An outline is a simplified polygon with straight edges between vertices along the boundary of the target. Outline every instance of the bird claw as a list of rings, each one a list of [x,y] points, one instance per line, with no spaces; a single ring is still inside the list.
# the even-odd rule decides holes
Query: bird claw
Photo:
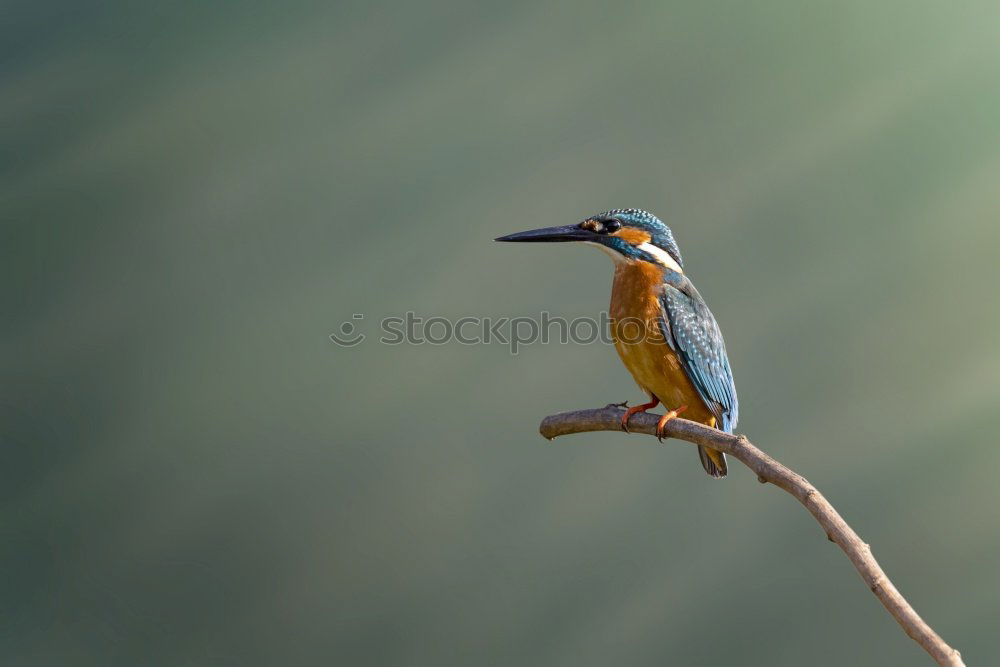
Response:
[[[625,408],[626,412],[621,421],[621,429],[627,433],[629,432],[627,425],[627,422],[629,415],[627,408],[628,408],[628,399],[619,403],[610,403],[605,406],[606,409],[613,408]]]
[[[674,410],[671,410],[662,416],[657,425],[656,430],[656,436],[659,442],[662,442],[665,437],[664,429],[667,423],[678,416],[687,409],[688,405],[683,405]]]
[[[647,403],[638,405],[627,409],[621,419],[621,427],[624,432],[629,433],[628,422],[631,417],[635,414],[655,407],[659,404],[659,400],[654,398],[655,399]],[[628,401],[624,401],[619,407],[625,407]]]

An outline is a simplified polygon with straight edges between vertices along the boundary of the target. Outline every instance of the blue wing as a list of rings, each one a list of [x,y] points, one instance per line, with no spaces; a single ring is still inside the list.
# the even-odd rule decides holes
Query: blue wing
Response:
[[[718,420],[720,429],[731,433],[738,422],[738,402],[733,378],[722,335],[714,316],[690,282],[685,279],[680,288],[666,283],[660,300],[662,309],[661,328],[668,343],[678,355],[685,370],[703,400]]]

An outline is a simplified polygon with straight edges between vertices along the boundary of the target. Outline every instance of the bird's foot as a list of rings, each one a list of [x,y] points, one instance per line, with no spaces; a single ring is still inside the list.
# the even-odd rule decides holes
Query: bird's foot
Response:
[[[627,409],[621,420],[621,429],[627,433],[629,432],[628,425],[628,421],[634,414],[648,410],[655,407],[659,404],[659,400],[654,397],[653,400],[647,403],[631,407]]]
[[[661,443],[665,436],[664,429],[667,423],[671,420],[675,418],[687,409],[688,406],[683,405],[674,410],[670,410],[660,418],[656,428],[656,437]]]

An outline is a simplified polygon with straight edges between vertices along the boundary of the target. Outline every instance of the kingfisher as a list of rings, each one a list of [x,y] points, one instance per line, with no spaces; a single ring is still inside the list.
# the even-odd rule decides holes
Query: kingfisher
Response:
[[[732,434],[738,419],[738,403],[733,377],[722,334],[714,316],[685,272],[681,255],[671,229],[652,213],[636,208],[610,210],[590,217],[577,224],[536,229],[512,234],[494,239],[505,242],[578,242],[597,247],[610,256],[615,266],[609,311],[612,338],[620,358],[649,401],[626,409],[620,425],[627,433],[629,418],[663,404],[666,412],[657,423],[656,435],[662,440],[666,424],[686,410],[689,419]],[[698,454],[705,471],[713,478],[724,478],[728,472],[725,453],[699,445]]]

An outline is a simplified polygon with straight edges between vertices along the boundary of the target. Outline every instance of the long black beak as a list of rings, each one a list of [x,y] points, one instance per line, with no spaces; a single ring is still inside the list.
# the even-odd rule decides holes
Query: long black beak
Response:
[[[562,242],[591,240],[599,235],[589,230],[581,228],[577,225],[567,225],[526,231],[512,234],[496,238],[495,241],[510,242]]]

